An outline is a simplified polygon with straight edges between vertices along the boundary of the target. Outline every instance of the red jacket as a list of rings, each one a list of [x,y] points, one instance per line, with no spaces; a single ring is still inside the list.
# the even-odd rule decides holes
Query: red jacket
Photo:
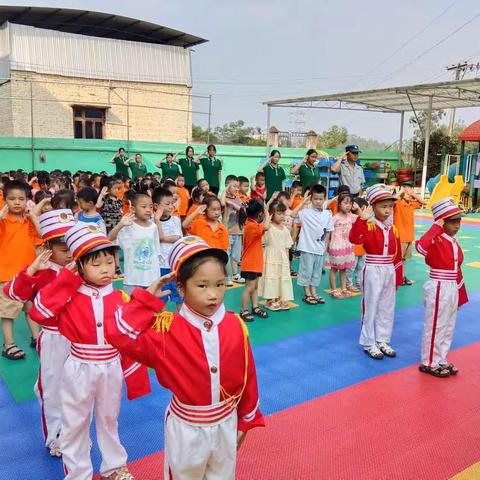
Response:
[[[211,317],[205,317],[192,311],[185,303],[179,313],[162,312],[165,304],[145,290],[135,289],[130,302],[118,310],[116,323],[108,323],[107,328],[107,338],[120,351],[149,367],[154,368],[160,384],[172,392],[177,401],[190,406],[208,406],[235,397],[238,420],[238,430],[245,431],[264,424],[264,419],[258,407],[258,392],[255,366],[246,327],[235,314],[225,311],[223,306]]]
[[[35,297],[32,308],[29,313],[32,319],[41,325],[46,327],[57,326],[61,334],[81,349],[83,345],[107,345],[104,330],[109,323],[115,323],[115,310],[127,301],[121,291],[114,290],[111,284],[105,287],[97,289],[84,283],[81,277],[64,268],[53,281],[39,291]],[[133,399],[150,393],[150,384],[147,369],[122,354],[121,362],[127,388],[127,398]]]
[[[353,224],[349,234],[349,238],[350,242],[356,245],[362,245],[366,253],[368,262],[368,255],[389,256],[392,258],[391,262],[394,266],[396,274],[396,285],[403,285],[403,267],[401,245],[398,232],[394,226],[388,226],[376,219],[372,221],[368,221],[358,218]]]
[[[465,286],[461,269],[464,258],[463,252],[456,239],[447,235],[442,227],[434,223],[431,227],[420,239],[416,241],[416,248],[419,253],[425,257],[426,264],[432,269],[447,271],[451,271],[456,279],[459,292],[458,303],[459,307],[468,302],[468,297]]]

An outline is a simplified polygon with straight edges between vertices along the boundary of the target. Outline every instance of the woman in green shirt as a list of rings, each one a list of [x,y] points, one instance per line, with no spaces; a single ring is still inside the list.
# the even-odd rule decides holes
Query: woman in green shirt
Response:
[[[266,202],[270,199],[275,192],[280,192],[284,190],[284,182],[286,178],[286,175],[283,167],[279,166],[279,162],[281,155],[278,150],[272,150],[268,159],[258,168],[258,172],[263,172],[265,176],[266,196]]]
[[[320,174],[320,169],[314,165],[317,162],[318,154],[315,149],[309,149],[306,154],[303,160],[299,163],[291,168],[291,175],[299,175],[302,187],[303,193],[312,186],[320,183],[321,179]]]
[[[164,181],[168,178],[175,180],[181,172],[179,166],[176,162],[176,160],[178,153],[174,155],[173,153],[167,153],[166,157],[162,160],[156,163],[156,167],[161,169],[162,175],[162,181]]]
[[[218,195],[221,179],[222,162],[216,158],[216,148],[214,144],[209,144],[207,148],[208,157],[204,157],[200,158],[199,162],[202,166],[204,178],[207,180],[210,186],[210,191],[216,195]]]
[[[198,158],[194,159],[194,150],[192,146],[187,146],[185,153],[187,157],[179,159],[178,163],[181,168],[183,176],[185,177],[185,186],[191,194],[191,191],[196,185],[198,175],[197,174],[199,167],[200,157],[206,154],[206,151],[201,154]]]
[[[129,163],[132,175],[132,179],[134,180],[140,177],[143,178],[147,173],[147,167],[143,163],[142,159],[142,155],[140,153],[136,153],[138,154],[135,154],[135,159]]]
[[[115,174],[119,174],[123,177],[129,177],[130,174],[129,169],[129,159],[123,147],[120,147],[117,152],[112,158],[110,162],[111,163],[115,164],[116,170]]]

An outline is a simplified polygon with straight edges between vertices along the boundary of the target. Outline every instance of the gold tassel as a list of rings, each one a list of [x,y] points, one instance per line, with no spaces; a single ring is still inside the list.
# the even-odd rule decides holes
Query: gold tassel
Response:
[[[161,312],[155,314],[155,320],[152,327],[157,333],[163,333],[168,332],[171,326],[174,316],[172,312],[165,311]]]
[[[124,290],[120,290],[121,294],[122,300],[124,303],[129,303],[130,301],[130,295],[126,292]]]
[[[370,220],[367,224],[368,231],[372,231],[376,229],[376,225],[375,222],[371,221]]]

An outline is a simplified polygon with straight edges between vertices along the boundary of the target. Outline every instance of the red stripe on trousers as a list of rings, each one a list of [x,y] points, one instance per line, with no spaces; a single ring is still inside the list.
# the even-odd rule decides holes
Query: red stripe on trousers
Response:
[[[39,362],[38,385],[38,389],[41,401],[41,417],[43,434],[45,441],[48,437],[48,431],[45,414],[44,407],[43,389],[42,384],[42,379],[41,372],[42,370],[41,365],[41,361]],[[43,332],[41,332],[37,340],[37,348],[36,348],[39,359],[41,360],[41,342],[43,338]]]
[[[366,269],[365,266],[364,266],[362,274],[362,300],[361,307],[362,311],[361,328],[363,327],[365,311],[365,273]]]
[[[438,319],[439,301],[441,283],[439,280],[437,283],[436,295],[435,297],[434,316],[432,330],[430,349],[429,360],[429,367],[431,367],[433,359],[433,355],[435,338],[437,322]]]

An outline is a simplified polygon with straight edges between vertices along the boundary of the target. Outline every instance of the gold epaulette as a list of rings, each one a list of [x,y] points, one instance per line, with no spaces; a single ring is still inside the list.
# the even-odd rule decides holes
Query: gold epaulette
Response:
[[[169,331],[175,315],[171,312],[166,311],[155,314],[155,320],[152,327],[157,333],[164,333]]]
[[[368,231],[372,231],[376,229],[376,223],[373,221],[368,221],[367,224]]]
[[[235,313],[234,314],[239,320],[241,324],[244,334],[248,339],[249,336],[249,332],[248,328],[246,324],[240,316],[239,314]]]
[[[394,235],[396,238],[399,238],[399,232],[396,226],[394,225],[392,226]]]
[[[124,290],[120,290],[121,294],[122,301],[125,303],[131,302],[130,301],[130,295],[126,292]]]

